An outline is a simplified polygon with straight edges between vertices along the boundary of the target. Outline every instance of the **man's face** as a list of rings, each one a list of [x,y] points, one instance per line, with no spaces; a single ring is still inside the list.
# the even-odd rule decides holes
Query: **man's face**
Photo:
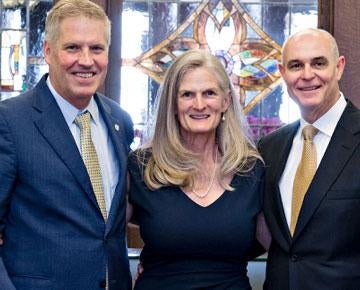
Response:
[[[339,98],[340,94],[338,83],[342,75],[345,64],[345,60],[343,56],[337,57],[334,51],[332,43],[329,37],[322,32],[311,32],[297,35],[288,41],[283,51],[283,63],[279,65],[279,68],[287,87],[290,96],[300,107],[304,119],[311,123],[317,120],[333,106]]]
[[[75,17],[65,18],[60,24],[58,37],[54,44],[46,41],[44,45],[44,51],[45,59],[49,66],[49,76],[54,89],[64,98],[76,107],[81,108],[86,107],[93,95],[105,79],[108,61],[108,45],[106,37],[106,30],[105,25],[102,21],[81,16]]]

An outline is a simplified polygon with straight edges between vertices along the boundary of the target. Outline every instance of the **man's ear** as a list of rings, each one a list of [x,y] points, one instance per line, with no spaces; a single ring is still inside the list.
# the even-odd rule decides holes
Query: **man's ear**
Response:
[[[45,60],[47,64],[50,64],[50,46],[48,42],[48,41],[45,40],[44,42],[43,49],[43,53]]]
[[[282,63],[278,63],[278,68],[280,72],[281,75],[283,76],[285,72],[285,67]]]
[[[337,66],[336,64],[337,74],[337,79],[339,82],[341,78],[344,71],[346,60],[345,62],[345,58],[344,56],[340,56],[338,59]]]

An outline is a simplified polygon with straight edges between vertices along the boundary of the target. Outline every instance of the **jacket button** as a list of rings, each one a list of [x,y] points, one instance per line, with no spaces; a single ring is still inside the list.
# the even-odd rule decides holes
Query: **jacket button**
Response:
[[[100,288],[105,289],[106,287],[106,280],[102,280],[99,284]]]
[[[296,255],[295,254],[291,255],[291,258],[290,258],[292,262],[294,262],[298,261],[299,257]]]

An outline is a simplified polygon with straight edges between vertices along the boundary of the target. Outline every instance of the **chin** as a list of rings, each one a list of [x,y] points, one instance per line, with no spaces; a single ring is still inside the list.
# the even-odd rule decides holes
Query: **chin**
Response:
[[[208,128],[206,129],[197,129],[197,130],[195,129],[191,131],[191,134],[206,135],[210,135],[215,131],[212,129],[208,129]]]
[[[303,94],[300,96],[292,98],[300,107],[306,107],[317,106],[321,102],[321,98],[317,95],[305,95]]]
[[[86,89],[88,90],[81,89],[77,90],[79,91],[74,91],[75,94],[80,98],[88,98],[94,95],[96,91],[95,89]]]
[[[308,98],[304,99],[306,98],[301,99],[298,103],[301,107],[315,107],[320,105],[321,104],[321,100],[317,97],[312,97],[314,98]]]

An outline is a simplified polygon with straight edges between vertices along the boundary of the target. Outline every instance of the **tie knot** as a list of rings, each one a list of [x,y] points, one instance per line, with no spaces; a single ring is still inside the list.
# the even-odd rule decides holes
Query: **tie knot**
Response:
[[[75,122],[80,128],[81,129],[89,128],[90,126],[91,115],[89,111],[87,111],[79,115],[75,118]]]
[[[311,125],[308,125],[304,127],[302,132],[304,139],[304,140],[312,142],[314,137],[318,132],[318,129]]]

